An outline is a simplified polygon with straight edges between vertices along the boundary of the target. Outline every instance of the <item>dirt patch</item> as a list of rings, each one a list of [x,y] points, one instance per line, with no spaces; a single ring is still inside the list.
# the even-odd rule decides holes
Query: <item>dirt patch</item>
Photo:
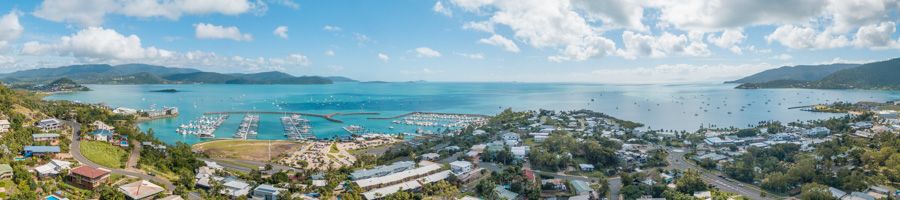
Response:
[[[300,143],[288,141],[276,141],[254,140],[219,140],[195,144],[192,150],[203,153],[213,158],[221,158],[254,161],[267,162],[278,157],[281,154],[295,151],[302,147]]]

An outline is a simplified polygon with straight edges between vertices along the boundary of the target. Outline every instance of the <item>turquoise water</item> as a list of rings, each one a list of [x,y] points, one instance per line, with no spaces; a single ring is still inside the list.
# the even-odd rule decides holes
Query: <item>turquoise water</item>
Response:
[[[564,110],[589,109],[606,113],[619,118],[641,122],[654,129],[694,130],[703,125],[731,126],[742,127],[764,120],[794,121],[827,118],[836,114],[803,112],[789,107],[839,101],[886,101],[900,98],[900,93],[893,91],[777,89],[767,90],[738,90],[727,84],[689,85],[612,85],[512,83],[396,83],[381,84],[341,83],[330,85],[88,85],[92,91],[52,95],[46,98],[78,101],[88,103],[102,103],[115,107],[147,108],[178,107],[181,113],[179,117],[140,123],[142,129],[152,129],[161,140],[170,143],[178,142],[195,143],[203,140],[192,136],[185,136],[175,133],[175,127],[198,117],[205,112],[238,111],[286,111],[325,114],[339,112],[377,112],[381,115],[337,116],[344,124],[335,123],[319,118],[308,117],[317,137],[326,138],[348,134],[341,128],[350,125],[360,125],[372,131],[389,133],[414,132],[416,127],[394,125],[388,120],[369,120],[368,117],[389,117],[416,111],[482,114],[495,114],[508,107],[517,110],[540,109]],[[259,139],[284,139],[279,115],[261,115]],[[243,115],[232,115],[216,133],[217,137],[231,138]],[[150,91],[169,88],[184,91],[177,93],[159,93]]]

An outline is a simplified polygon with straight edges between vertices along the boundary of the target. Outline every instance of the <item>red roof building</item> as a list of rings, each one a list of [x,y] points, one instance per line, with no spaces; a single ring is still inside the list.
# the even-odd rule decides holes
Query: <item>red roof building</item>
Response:
[[[88,166],[82,166],[72,169],[66,179],[72,184],[86,189],[93,189],[105,183],[109,177],[110,171],[102,168],[96,168]]]

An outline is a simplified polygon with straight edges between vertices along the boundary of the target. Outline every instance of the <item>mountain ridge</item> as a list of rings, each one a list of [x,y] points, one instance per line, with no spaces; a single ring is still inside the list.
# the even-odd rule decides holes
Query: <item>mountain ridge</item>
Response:
[[[294,76],[283,72],[275,71],[252,73],[228,73],[208,72],[190,68],[170,67],[155,65],[133,63],[133,64],[112,65],[106,64],[89,64],[62,66],[53,68],[44,68],[24,70],[0,75],[0,81],[16,84],[42,84],[63,78],[69,79],[81,84],[204,84],[327,84],[331,84],[335,82],[346,82],[357,81],[346,77],[334,76],[325,77],[319,76]]]
[[[737,80],[727,81],[724,83],[762,83],[779,80],[810,81],[816,81],[841,70],[848,69],[860,66],[860,64],[834,63],[836,64],[812,65],[783,66],[778,68],[766,70]]]
[[[760,83],[743,83],[735,88],[742,89],[779,88],[797,88],[820,89],[863,89],[886,90],[900,90],[900,78],[897,77],[900,72],[900,58],[893,59],[863,64],[859,66],[841,70],[832,73],[822,79],[810,81],[794,80],[777,80]]]

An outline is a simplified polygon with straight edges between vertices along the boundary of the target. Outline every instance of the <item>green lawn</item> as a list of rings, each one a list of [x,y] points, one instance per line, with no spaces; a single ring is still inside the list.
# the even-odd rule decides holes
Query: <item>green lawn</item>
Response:
[[[80,149],[82,153],[85,157],[93,162],[106,167],[113,168],[121,168],[124,164],[124,162],[127,158],[128,152],[120,147],[114,146],[110,144],[105,142],[95,141],[82,141],[81,144]]]

